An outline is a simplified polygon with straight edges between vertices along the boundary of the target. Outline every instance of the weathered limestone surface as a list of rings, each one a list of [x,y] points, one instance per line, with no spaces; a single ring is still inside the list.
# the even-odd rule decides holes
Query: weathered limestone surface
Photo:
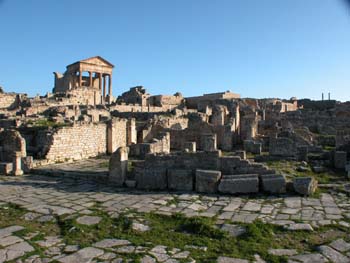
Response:
[[[164,168],[146,169],[145,169],[143,174],[136,174],[136,182],[137,186],[135,186],[139,189],[154,190],[165,190],[167,187],[167,171],[165,166]]]
[[[297,177],[293,179],[293,185],[295,192],[296,192],[302,195],[310,195],[315,192],[315,191],[317,188],[317,182],[314,178],[310,177]]]
[[[15,152],[15,156],[13,158],[13,172],[12,170],[13,175],[18,176],[23,175],[22,164],[22,158],[21,160],[22,153],[20,152]]]
[[[334,154],[334,167],[338,169],[344,169],[347,163],[347,152],[343,151],[336,151]]]
[[[257,193],[259,190],[259,179],[257,174],[243,174],[241,175],[224,175],[221,180],[218,188],[219,192],[231,194],[246,193]]]
[[[108,143],[107,148],[107,152],[111,154],[116,151],[119,147],[128,145],[127,144],[127,134],[129,129],[128,125],[128,121],[126,119],[112,118],[113,119],[109,121],[107,128],[107,141]],[[132,133],[131,129],[129,133]]]
[[[255,154],[261,154],[262,150],[262,144],[258,142],[256,142],[252,140],[245,140],[244,143],[244,147],[245,151]]]
[[[14,93],[4,93],[0,92],[0,109],[3,108],[10,108],[17,105],[18,103],[18,94]]]
[[[290,156],[295,156],[296,154],[296,146],[294,142],[290,139],[281,137],[282,138],[271,138],[270,140],[269,151],[270,155],[281,156],[287,157]]]
[[[209,193],[213,193],[217,192],[218,188],[218,185],[221,177],[221,173],[220,171],[208,170],[201,170],[197,169],[196,172],[196,191],[199,192]]]
[[[127,173],[128,165],[128,148],[126,147],[119,147],[112,155],[109,162],[109,180],[115,183],[116,185],[121,186],[125,183]]]
[[[201,137],[201,147],[203,151],[216,151],[217,149],[217,138],[216,134],[203,134]]]
[[[16,152],[20,152],[21,153],[21,157],[25,157],[26,155],[26,144],[25,140],[18,131],[14,130],[5,130],[1,132],[0,133],[0,147],[1,152],[0,153],[0,158],[1,156],[0,162],[12,162],[16,154]]]
[[[260,176],[262,184],[263,191],[271,193],[285,193],[286,191],[286,180],[284,176],[283,175],[279,175],[274,174],[270,175],[262,175]]]
[[[103,123],[97,124],[86,124],[76,125],[72,127],[64,127],[60,128],[53,132],[50,145],[48,145],[48,150],[46,155],[46,159],[53,161],[79,160],[95,156],[106,153],[107,141],[106,130],[107,132],[107,125]]]
[[[168,169],[168,175],[167,173],[168,183],[168,188],[171,190],[188,191],[192,191],[193,189],[193,181],[194,179],[192,170],[186,169]]]

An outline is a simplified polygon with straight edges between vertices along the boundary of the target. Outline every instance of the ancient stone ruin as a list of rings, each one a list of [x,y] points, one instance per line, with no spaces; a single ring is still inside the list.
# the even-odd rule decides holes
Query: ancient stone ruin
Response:
[[[227,91],[186,98],[179,91],[173,95],[150,95],[143,86],[132,87],[127,91],[113,89],[120,96],[112,96],[112,76],[114,65],[98,55],[70,64],[63,74],[55,72],[53,92],[31,98],[24,94],[8,93],[1,89],[0,98],[0,174],[20,176],[51,164],[68,163],[101,156],[110,156],[108,180],[117,187],[131,187],[144,190],[191,191],[225,194],[251,194],[255,193],[278,194],[292,192],[304,195],[311,195],[317,189],[317,181],[305,172],[309,170],[319,174],[328,168],[344,177],[349,173],[350,133],[350,102],[300,100],[293,98],[288,100],[243,98],[238,94]],[[300,164],[295,174],[286,174],[269,166],[270,162],[291,161]]]

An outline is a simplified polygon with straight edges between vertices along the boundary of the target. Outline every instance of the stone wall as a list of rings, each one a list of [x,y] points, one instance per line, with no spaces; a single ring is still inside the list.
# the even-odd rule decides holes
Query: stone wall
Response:
[[[171,144],[171,148],[175,150],[182,150],[184,143],[189,141],[196,142],[199,150],[202,150],[201,145],[202,134],[217,134],[217,148],[227,151],[231,150],[233,146],[236,137],[236,133],[232,129],[231,125],[219,126],[214,126],[210,124],[203,122],[199,123],[189,123],[188,128],[182,130],[166,129],[170,132]]]
[[[152,96],[149,98],[149,102],[151,105],[158,106],[171,106],[175,107],[181,104],[182,103],[184,98],[183,98],[181,94],[177,94],[179,95],[160,95]]]
[[[111,154],[116,151],[119,147],[128,145],[127,144],[128,140],[127,141],[128,121],[125,119],[113,118],[108,124],[108,133],[107,131],[108,141],[107,152]]]
[[[0,108],[9,108],[15,106],[18,102],[18,98],[16,93],[0,93]]]
[[[295,142],[289,138],[284,138],[280,137],[282,138],[270,138],[270,140],[269,151],[270,155],[278,156],[282,156],[286,157],[290,156],[291,157],[296,156],[297,150]]]
[[[170,170],[179,169],[190,171],[185,175],[188,176],[193,177],[197,169],[221,171],[222,175],[251,174],[261,175],[266,174],[274,174],[275,170],[270,170],[262,164],[252,163],[247,160],[244,160],[237,156],[230,156],[222,157],[220,151],[211,151],[213,152],[180,153],[176,153],[164,155],[158,155],[152,154],[146,155],[145,161],[136,165],[134,170],[135,174],[136,186],[141,189],[166,189],[168,186],[168,174]]]
[[[103,123],[98,124],[78,124],[71,127],[64,127],[57,129],[52,133],[50,143],[48,146],[48,150],[45,158],[50,161],[55,162],[71,160],[78,160],[82,159],[96,156],[100,154],[105,154],[107,149],[107,124]]]
[[[224,92],[215,93],[207,94],[203,94],[203,96],[189,97],[185,98],[187,108],[198,108],[198,106],[199,104],[204,102],[209,104],[211,100],[212,101],[223,99],[227,100],[238,99],[240,98],[240,95],[228,91]]]
[[[160,153],[169,154],[170,152],[170,134],[171,133],[167,132],[165,133],[161,133],[150,141],[150,142],[146,143],[142,143],[130,145],[130,155],[139,157],[144,158],[147,154],[152,153]]]

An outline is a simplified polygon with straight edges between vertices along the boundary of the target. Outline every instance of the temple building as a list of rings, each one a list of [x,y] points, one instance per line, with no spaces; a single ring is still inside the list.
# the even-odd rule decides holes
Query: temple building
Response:
[[[112,73],[114,65],[99,56],[95,56],[87,59],[81,60],[67,66],[67,71],[63,74],[54,71],[55,79],[55,85],[53,91],[55,93],[69,93],[73,92],[76,93],[80,91],[90,96],[86,97],[91,99],[85,103],[97,105],[98,104],[111,103],[113,97],[112,94]]]

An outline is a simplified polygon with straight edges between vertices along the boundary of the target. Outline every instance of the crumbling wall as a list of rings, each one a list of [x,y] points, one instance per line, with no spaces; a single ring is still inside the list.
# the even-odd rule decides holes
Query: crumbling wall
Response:
[[[164,155],[155,155],[150,154],[146,156],[145,161],[135,167],[135,179],[138,188],[145,189],[166,189],[168,186],[169,171],[177,169],[187,170],[186,178],[192,180],[195,171],[199,169],[219,171],[223,174],[235,175],[238,174],[248,174],[252,173],[258,175],[269,174],[273,174],[276,172],[261,164],[252,163],[247,160],[242,160],[239,156],[223,157],[222,158],[219,151],[212,151],[210,152],[206,152],[186,153],[186,152]]]
[[[18,95],[15,93],[0,93],[0,108],[10,108],[16,106],[18,103]]]
[[[12,162],[16,152],[20,152],[21,153],[21,157],[26,157],[26,144],[25,140],[18,131],[14,130],[5,130],[1,132],[0,133],[0,161],[8,162]]]
[[[154,153],[160,153],[169,154],[170,152],[170,133],[168,132],[164,132],[166,133],[161,133],[159,134],[149,142],[130,145],[130,155],[135,156],[137,156],[143,158],[147,155],[145,154]]]

